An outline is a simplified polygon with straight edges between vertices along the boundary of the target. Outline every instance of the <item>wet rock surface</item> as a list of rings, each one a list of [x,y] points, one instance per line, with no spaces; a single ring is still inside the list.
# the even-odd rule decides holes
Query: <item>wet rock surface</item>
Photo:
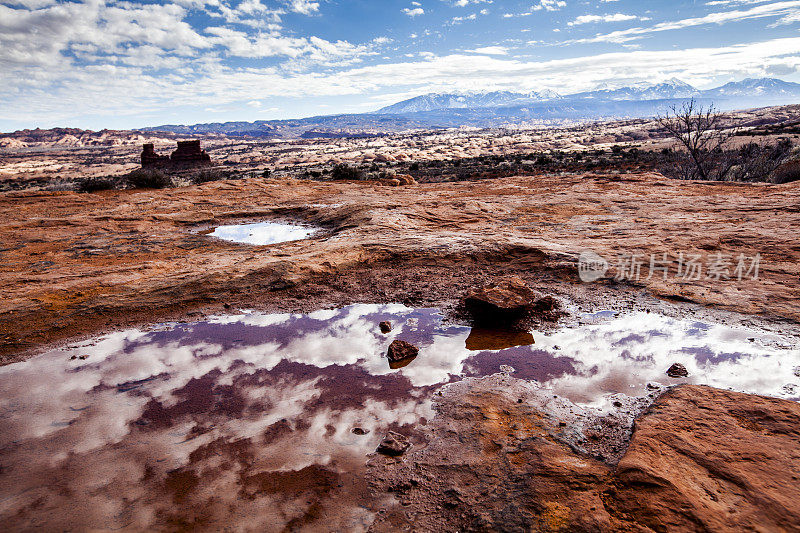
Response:
[[[185,318],[188,312],[212,312],[225,302],[242,307],[295,312],[352,303],[397,301],[411,305],[451,305],[476,287],[515,275],[542,292],[606,305],[612,300],[628,306],[647,295],[697,302],[727,309],[800,320],[800,297],[784,288],[796,284],[800,254],[793,237],[800,231],[800,183],[781,185],[680,182],[643,174],[613,180],[601,175],[517,177],[471,182],[425,184],[397,189],[387,196],[385,187],[370,183],[334,183],[262,178],[213,182],[181,189],[107,192],[90,195],[67,192],[24,191],[0,193],[2,256],[0,267],[0,353],[5,363],[26,357],[42,344],[100,330],[160,320]],[[670,252],[735,255],[762,253],[759,280],[708,282],[656,276],[633,285],[605,280],[585,285],[576,284],[579,251],[588,248],[608,259],[633,249],[642,254]],[[271,218],[293,219],[330,230],[324,237],[275,245],[267,254],[250,247],[215,241],[187,231],[193,225]],[[688,222],[702,212],[703,224]]]
[[[391,431],[389,431],[384,437],[375,452],[388,456],[396,457],[401,455],[407,451],[411,447],[411,443],[404,435]]]
[[[419,348],[406,341],[395,339],[389,346],[387,353],[387,357],[390,363],[399,363],[406,360],[415,358],[419,352]]]
[[[701,386],[681,386],[662,396],[636,424],[636,430],[627,452],[614,472],[614,484],[607,492],[609,510],[619,516],[631,516],[641,525],[660,531],[797,531],[800,523],[800,453],[800,405],[794,402],[752,395],[747,395]]]
[[[626,411],[631,416],[644,409],[632,437],[618,436],[615,443],[627,448],[616,466],[581,451],[575,444],[593,430],[591,415],[516,379],[495,376],[452,385],[436,402],[437,415],[432,424],[427,445],[407,453],[399,463],[373,457],[369,464],[371,484],[375,492],[392,492],[401,504],[380,514],[372,530],[387,531],[412,527],[425,531],[690,531],[795,530],[800,520],[798,472],[800,458],[795,451],[800,443],[800,404],[699,386],[681,386],[664,394],[648,408],[640,404]]]
[[[675,378],[679,378],[688,377],[689,375],[688,371],[685,366],[679,363],[673,363],[666,372],[669,377]]]
[[[463,305],[475,325],[491,326],[495,327],[500,326],[512,329],[524,330],[526,322],[533,320],[555,321],[566,314],[561,308],[561,304],[551,296],[540,297],[538,293],[531,289],[525,281],[518,277],[512,277],[495,281],[469,294],[463,301]]]
[[[512,323],[527,316],[532,308],[537,295],[522,279],[515,277],[497,281],[479,289],[468,295],[464,300],[464,304],[477,324],[485,324]]]

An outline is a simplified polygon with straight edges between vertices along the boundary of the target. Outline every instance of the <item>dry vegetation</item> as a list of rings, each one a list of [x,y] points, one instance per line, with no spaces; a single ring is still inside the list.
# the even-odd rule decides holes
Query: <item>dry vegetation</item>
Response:
[[[480,130],[463,129],[432,132],[414,132],[358,138],[274,140],[216,137],[203,138],[203,145],[219,165],[213,170],[167,176],[160,184],[177,186],[214,180],[260,176],[289,177],[316,179],[379,179],[409,173],[421,182],[459,181],[509,176],[598,171],[626,173],[656,170],[668,177],[703,178],[693,172],[694,164],[656,119],[578,124],[529,130],[514,129]],[[167,150],[174,145],[174,136],[121,132],[80,133],[76,130],[48,130],[35,135],[22,133],[0,136],[0,190],[37,188],[48,190],[91,190],[136,187],[147,181],[136,175],[142,142],[155,142],[157,150]],[[723,115],[718,122],[727,142],[718,150],[710,150],[707,162],[713,168],[705,178],[738,181],[788,182],[800,177],[797,148],[800,143],[800,106],[785,106]]]

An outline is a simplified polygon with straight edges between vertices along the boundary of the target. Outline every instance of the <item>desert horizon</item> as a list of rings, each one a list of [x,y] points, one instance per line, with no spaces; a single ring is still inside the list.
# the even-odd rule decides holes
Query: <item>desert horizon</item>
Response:
[[[800,531],[800,65],[800,0],[653,1],[613,0],[385,0],[13,0],[0,3],[0,283],[0,518],[4,531],[675,532]]]

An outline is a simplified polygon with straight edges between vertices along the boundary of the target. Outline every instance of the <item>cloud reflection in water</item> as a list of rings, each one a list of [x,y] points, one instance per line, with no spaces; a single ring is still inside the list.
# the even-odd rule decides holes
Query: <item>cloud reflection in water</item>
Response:
[[[243,529],[279,530],[290,524],[309,524],[320,511],[331,529],[358,530],[370,522],[374,506],[359,476],[365,455],[373,450],[387,428],[410,434],[434,415],[428,399],[435,388],[462,375],[485,375],[500,371],[500,365],[514,366],[518,378],[535,379],[576,401],[605,407],[608,393],[642,393],[648,382],[674,383],[664,372],[674,361],[684,364],[692,376],[686,381],[791,398],[800,352],[785,339],[721,325],[703,324],[644,313],[602,317],[549,334],[501,335],[501,350],[491,350],[492,334],[444,324],[436,309],[410,309],[400,305],[354,305],[343,309],[320,311],[306,315],[248,313],[187,324],[174,324],[152,331],[128,330],[107,335],[90,343],[62,348],[0,370],[0,519],[14,530],[44,524],[51,529],[131,528],[142,529],[198,525],[215,530],[234,523]],[[420,354],[409,366],[391,371],[384,354],[389,343],[398,337],[420,346]],[[390,334],[381,334],[377,324],[384,319],[394,323]],[[355,426],[369,432],[361,436],[352,432]]]

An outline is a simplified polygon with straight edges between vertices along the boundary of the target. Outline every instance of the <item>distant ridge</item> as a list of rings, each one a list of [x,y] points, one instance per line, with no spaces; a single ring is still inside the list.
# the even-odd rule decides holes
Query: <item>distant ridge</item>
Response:
[[[517,93],[506,91],[494,91],[490,92],[444,93],[431,93],[419,96],[385,107],[376,112],[380,114],[399,114],[429,111],[444,109],[460,109],[494,107],[505,107],[515,105],[522,105],[551,100],[556,100],[562,98],[559,94],[552,91]]]
[[[748,79],[702,91],[678,79],[672,79],[656,84],[639,84],[618,88],[602,88],[597,90],[564,95],[552,91],[530,92],[490,91],[455,93],[432,93],[411,98],[383,108],[373,113],[321,116],[292,120],[212,123],[189,125],[165,125],[139,129],[146,132],[158,131],[182,135],[221,135],[266,138],[332,138],[382,134],[414,130],[466,127],[488,128],[514,125],[551,124],[573,121],[621,119],[651,117],[666,112],[671,105],[678,105],[692,97],[704,106],[713,105],[720,110],[746,109],[800,103],[800,84],[772,78]]]
[[[714,98],[719,99],[755,97],[767,98],[774,97],[787,97],[800,98],[800,84],[788,82],[772,78],[754,79],[750,78],[737,82],[732,82],[713,89],[702,91],[678,79],[674,78],[661,83],[637,85],[613,89],[600,89],[592,91],[570,94],[563,96],[552,91],[518,93],[506,91],[463,93],[430,93],[405,100],[378,110],[377,114],[404,114],[445,109],[454,109],[496,107],[507,107],[519,105],[528,105],[559,100],[567,102],[577,100],[618,101],[637,101],[694,98]]]

